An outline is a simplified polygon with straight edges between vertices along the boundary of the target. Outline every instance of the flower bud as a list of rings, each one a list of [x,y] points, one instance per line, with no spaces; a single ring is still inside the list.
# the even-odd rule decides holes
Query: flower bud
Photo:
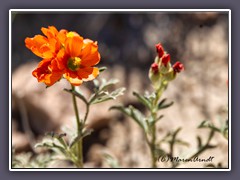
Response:
[[[158,89],[159,85],[160,87],[161,81],[161,74],[159,70],[159,67],[157,63],[153,63],[150,68],[149,71],[149,79],[151,80],[152,84],[155,89]]]
[[[179,62],[176,62],[173,66],[173,68],[175,73],[178,73],[184,70],[184,65],[178,61]]]
[[[159,68],[157,63],[153,63],[151,66],[151,69],[154,74],[157,74],[159,72]]]
[[[175,79],[176,77],[176,73],[175,73],[173,68],[170,68],[168,72],[164,74],[164,77],[165,81],[169,82]]]
[[[156,46],[156,50],[158,54],[158,57],[161,58],[163,56],[164,52],[164,50],[161,44],[159,43],[154,46]]]
[[[170,61],[170,55],[169,54],[165,54],[162,58],[162,62],[166,67]]]

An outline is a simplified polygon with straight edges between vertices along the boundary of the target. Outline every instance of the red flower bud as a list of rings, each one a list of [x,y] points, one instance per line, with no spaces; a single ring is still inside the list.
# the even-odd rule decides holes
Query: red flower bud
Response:
[[[158,54],[158,57],[161,58],[163,56],[164,52],[164,50],[161,44],[159,43],[154,46],[156,46],[156,50]]]
[[[153,63],[151,66],[151,69],[155,75],[156,74],[159,72],[158,64],[157,63]]]
[[[162,62],[166,67],[167,65],[170,61],[170,55],[169,54],[165,54],[162,58]]]
[[[179,62],[176,62],[173,66],[174,72],[178,73],[184,70],[184,65],[178,61]]]

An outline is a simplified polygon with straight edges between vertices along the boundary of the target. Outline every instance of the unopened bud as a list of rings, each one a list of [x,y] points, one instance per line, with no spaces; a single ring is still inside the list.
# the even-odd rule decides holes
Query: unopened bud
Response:
[[[184,65],[178,61],[179,62],[176,62],[173,66],[174,72],[178,73],[184,70]]]
[[[151,65],[151,69],[155,75],[156,74],[159,72],[159,68],[157,63],[154,63]]]
[[[163,56],[164,52],[164,50],[161,44],[159,43],[157,44],[156,45],[156,50],[158,54],[158,57],[161,58]]]
[[[170,55],[169,54],[165,54],[162,58],[162,62],[166,67],[167,65],[170,61]]]

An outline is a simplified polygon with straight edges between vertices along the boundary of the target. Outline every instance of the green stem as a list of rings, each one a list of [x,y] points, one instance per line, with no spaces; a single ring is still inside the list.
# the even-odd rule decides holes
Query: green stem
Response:
[[[152,132],[151,137],[150,147],[151,153],[152,164],[152,168],[156,168],[157,167],[156,162],[157,160],[155,155],[155,151],[156,137],[156,123],[154,123],[152,127],[152,131],[150,132]],[[156,97],[153,102],[153,108],[151,114],[153,120],[155,121],[157,118],[157,111],[158,101],[160,97],[160,93],[157,92],[156,95]]]
[[[80,135],[82,134],[82,125],[80,121],[78,109],[77,105],[76,96],[73,94],[72,93],[73,104],[76,117],[77,129],[77,134]],[[77,154],[78,162],[77,164],[75,163],[76,166],[80,168],[83,168],[83,159],[82,144],[82,138],[78,141],[77,146]],[[72,91],[76,90],[75,89],[75,86],[72,85]]]
[[[156,138],[156,123],[154,123],[152,127],[151,142],[150,141],[149,146],[151,151],[152,167],[153,168],[157,168],[157,163],[156,165],[157,159],[155,154]],[[160,87],[156,92],[156,96],[152,104],[153,109],[151,111],[151,115],[153,120],[156,121],[157,117],[158,106],[158,102],[165,88],[165,85],[163,84],[162,83]]]
[[[72,97],[74,109],[76,118],[77,128],[77,134],[80,134],[81,132],[81,124],[80,120],[79,115],[77,104],[76,97],[73,93],[72,96]],[[75,91],[75,86],[72,85],[72,91]]]
[[[156,124],[155,122],[152,128],[152,137],[150,146],[151,150],[152,164],[152,168],[156,168],[157,167],[156,163],[157,159],[156,161],[155,151],[156,137]],[[152,115],[155,120],[156,118],[156,113],[153,113]]]
[[[82,147],[83,141],[82,137],[78,142],[77,144],[78,146],[78,160],[80,165],[79,168],[83,168],[83,148]]]
[[[86,121],[89,113],[90,105],[89,103],[86,103],[86,111],[85,116],[83,121],[84,125]]]

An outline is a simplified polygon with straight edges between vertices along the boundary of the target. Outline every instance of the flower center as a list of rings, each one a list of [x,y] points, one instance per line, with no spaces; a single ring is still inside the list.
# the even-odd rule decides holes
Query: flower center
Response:
[[[81,59],[78,57],[72,57],[68,59],[67,65],[69,69],[73,71],[77,71],[79,68],[81,64]]]

